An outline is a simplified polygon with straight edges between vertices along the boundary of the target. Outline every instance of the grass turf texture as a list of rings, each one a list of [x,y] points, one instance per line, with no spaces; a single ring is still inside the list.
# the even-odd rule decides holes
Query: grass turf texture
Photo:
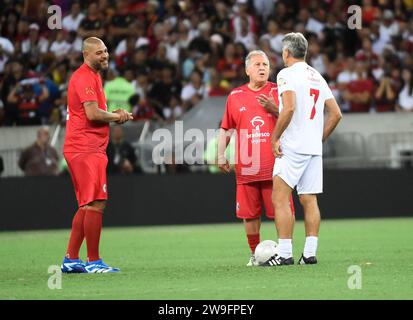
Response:
[[[52,290],[48,288],[48,269],[50,265],[60,265],[64,254],[70,230],[21,232],[0,232],[0,299],[262,299],[269,300],[292,299],[413,299],[413,258],[412,241],[413,219],[399,219],[334,220],[322,221],[318,255],[319,265],[307,266],[261,267],[249,268],[245,266],[249,258],[245,234],[241,224],[120,228],[104,228],[101,241],[101,254],[107,264],[122,268],[119,274],[62,274],[62,290]],[[348,288],[349,273],[348,268],[353,265],[361,266],[363,288],[354,290]],[[296,262],[301,254],[304,244],[304,224],[297,221],[295,230],[294,255]],[[276,238],[273,223],[267,222],[262,225],[261,240]],[[81,247],[81,257],[85,257],[85,248]]]

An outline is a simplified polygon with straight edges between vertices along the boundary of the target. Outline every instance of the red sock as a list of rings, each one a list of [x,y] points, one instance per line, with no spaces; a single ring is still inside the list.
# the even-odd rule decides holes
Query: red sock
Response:
[[[83,222],[84,224],[85,211],[83,208],[79,208],[74,217],[72,221],[72,228],[68,245],[66,257],[70,259],[79,259],[79,251],[83,241],[84,237],[84,231]]]
[[[248,242],[249,246],[251,250],[251,252],[255,252],[255,250],[257,246],[260,242],[260,235],[259,233],[257,234],[247,234]]]
[[[100,259],[99,254],[99,244],[102,225],[102,212],[90,209],[86,209],[84,220],[84,231],[86,240],[87,248],[88,261],[95,261]]]

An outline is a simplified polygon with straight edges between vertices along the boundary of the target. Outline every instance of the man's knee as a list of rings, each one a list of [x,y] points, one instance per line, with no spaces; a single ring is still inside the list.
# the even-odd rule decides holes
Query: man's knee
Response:
[[[274,207],[281,206],[288,204],[289,205],[292,190],[281,178],[277,177],[275,177],[273,183],[272,199],[274,206]]]
[[[105,209],[106,205],[106,201],[104,200],[96,200],[91,202],[85,206],[84,206],[85,208],[97,211],[103,212]]]
[[[299,195],[299,200],[301,204],[304,208],[307,207],[317,205],[317,196],[314,194],[301,194],[303,195]]]

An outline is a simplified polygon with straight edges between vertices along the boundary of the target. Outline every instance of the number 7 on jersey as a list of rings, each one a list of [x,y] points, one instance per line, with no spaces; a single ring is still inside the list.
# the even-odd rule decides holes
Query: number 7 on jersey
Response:
[[[319,95],[320,91],[318,89],[310,88],[310,96],[313,96],[314,98],[314,103],[311,112],[310,119],[313,120],[315,116],[316,112],[316,104],[319,97]]]

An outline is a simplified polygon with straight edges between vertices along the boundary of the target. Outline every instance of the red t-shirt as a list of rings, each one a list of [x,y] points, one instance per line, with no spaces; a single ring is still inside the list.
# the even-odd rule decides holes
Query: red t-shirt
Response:
[[[277,85],[269,81],[266,86],[257,92],[250,89],[247,84],[232,90],[227,100],[225,112],[220,127],[227,130],[232,129],[236,129],[236,160],[235,169],[237,184],[242,184],[259,181],[272,180],[273,169],[275,158],[272,152],[271,139],[272,132],[276,123],[276,117],[266,111],[259,103],[256,98],[260,94],[272,94],[278,106],[278,96]]]
[[[66,125],[66,134],[64,148],[64,153],[106,153],[106,149],[109,137],[109,124],[101,122],[93,122],[87,119],[86,113],[84,108],[83,103],[87,101],[96,101],[99,108],[106,111],[107,107],[100,74],[95,72],[87,65],[83,63],[73,74],[69,82],[68,91],[68,109]]]
[[[371,95],[372,95],[374,90],[372,81],[369,79],[361,79],[363,80],[359,80],[351,81],[347,86],[348,90],[353,93],[362,93],[367,92]],[[369,112],[371,102],[370,100],[366,103],[361,103],[351,102],[350,105],[350,111],[353,112]]]

